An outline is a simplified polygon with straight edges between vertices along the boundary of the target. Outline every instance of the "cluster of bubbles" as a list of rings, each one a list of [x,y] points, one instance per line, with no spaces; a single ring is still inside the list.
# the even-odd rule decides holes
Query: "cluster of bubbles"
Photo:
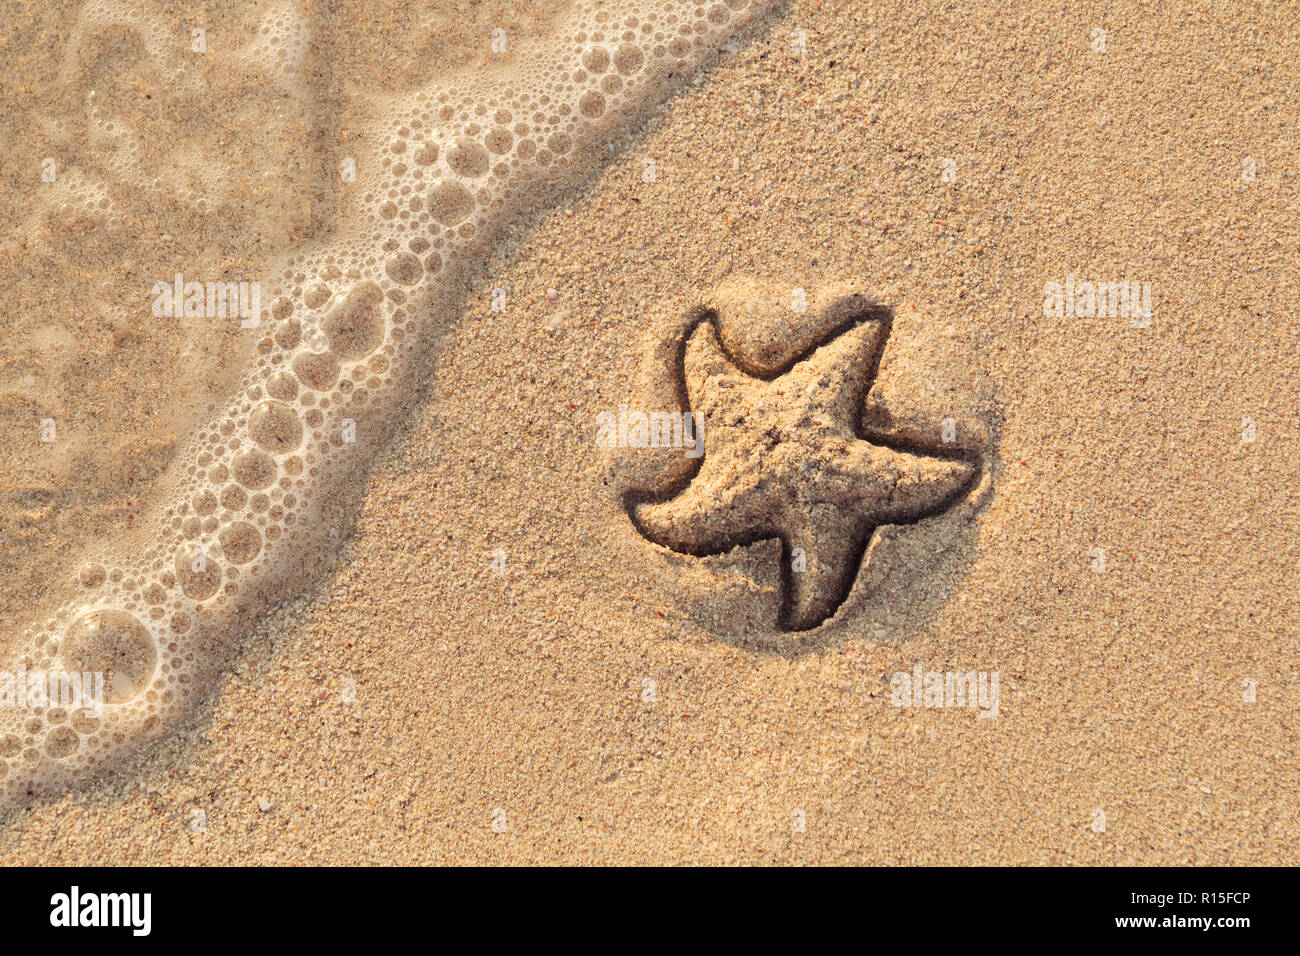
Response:
[[[174,723],[203,688],[231,629],[248,621],[267,600],[277,599],[305,554],[329,550],[331,489],[357,470],[386,436],[397,401],[424,364],[424,343],[453,269],[483,249],[543,184],[578,181],[595,162],[596,149],[659,100],[668,83],[693,69],[764,5],[760,0],[580,2],[546,44],[516,53],[502,71],[466,79],[457,89],[434,86],[393,104],[364,136],[371,152],[356,158],[356,211],[340,234],[291,254],[273,270],[251,366],[225,411],[189,437],[134,548],[107,548],[79,569],[79,598],[31,629],[13,671],[103,672],[106,703],[100,716],[58,707],[0,708],[0,788],[9,793],[56,790],[129,751]],[[290,64],[300,57],[280,48],[309,41],[299,25],[263,32],[269,55]]]

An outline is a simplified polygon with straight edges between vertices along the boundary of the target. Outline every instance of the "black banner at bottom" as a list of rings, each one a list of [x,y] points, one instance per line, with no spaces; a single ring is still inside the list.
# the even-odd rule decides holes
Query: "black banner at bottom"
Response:
[[[605,940],[621,925],[649,942],[724,933],[730,946],[753,937],[767,942],[774,918],[802,934],[858,937],[874,946],[896,939],[905,946],[1062,938],[1066,940],[1122,939],[1183,945],[1196,938],[1218,945],[1241,945],[1262,929],[1276,936],[1291,922],[1282,912],[1291,895],[1292,871],[1281,869],[1196,868],[1128,869],[907,869],[646,871],[609,873],[578,869],[537,873],[519,870],[313,869],[0,869],[5,923],[17,941],[49,935],[132,943],[145,941],[270,942],[376,945],[389,933],[485,927],[494,939],[516,927],[534,943],[590,935]]]

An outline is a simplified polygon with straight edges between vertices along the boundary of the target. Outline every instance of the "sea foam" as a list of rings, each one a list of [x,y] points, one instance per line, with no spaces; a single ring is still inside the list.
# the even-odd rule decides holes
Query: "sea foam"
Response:
[[[0,785],[4,797],[55,791],[91,777],[173,727],[213,683],[234,634],[294,588],[311,582],[335,556],[358,497],[357,479],[400,421],[440,338],[462,307],[465,277],[511,223],[588,177],[608,156],[607,146],[646,116],[679,83],[719,51],[725,39],[773,5],[773,0],[576,2],[547,39],[514,51],[508,67],[455,77],[383,104],[355,156],[354,203],[334,234],[291,251],[260,281],[263,307],[250,366],[228,406],[191,434],[140,516],[143,531],[128,542],[92,544],[78,573],[79,595],[18,640],[8,671],[104,673],[104,702],[95,712],[56,706],[0,707]],[[268,13],[255,53],[283,66],[276,72],[288,95],[306,98],[304,59],[312,45],[311,26],[284,3]]]

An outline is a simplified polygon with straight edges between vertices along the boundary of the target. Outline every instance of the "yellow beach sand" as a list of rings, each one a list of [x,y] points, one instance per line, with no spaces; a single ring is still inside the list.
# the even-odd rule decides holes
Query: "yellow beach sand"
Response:
[[[641,119],[576,144],[585,172],[539,193],[465,269],[401,400],[380,399],[387,429],[314,516],[332,543],[299,558],[312,571],[271,611],[233,610],[205,684],[170,727],[83,784],[10,803],[0,833],[3,863],[1289,863],[1297,836],[1297,474],[1296,189],[1297,18],[1209,5],[975,4],[817,4],[795,0],[709,35],[719,55]],[[410,4],[379,15],[317,10],[306,107],[246,76],[215,91],[252,170],[193,186],[191,217],[212,202],[242,229],[202,231],[179,253],[147,221],[166,181],[119,218],[24,220],[40,207],[42,145],[28,97],[82,97],[117,74],[83,54],[78,79],[51,66],[73,40],[50,23],[11,17],[0,66],[35,92],[6,88],[0,118],[20,146],[4,162],[4,427],[3,628],[14,635],[72,598],[86,542],[130,535],[131,503],[153,494],[193,425],[229,399],[258,344],[221,325],[143,323],[154,276],[263,270],[331,232],[365,203],[334,174],[341,155],[373,156],[371,104],[424,88],[423,53],[439,70],[490,71],[493,29],[544,45],[551,22],[498,8],[428,21]],[[630,487],[670,496],[700,466],[681,448],[600,447],[598,415],[663,407],[696,383],[779,369],[842,332],[833,304],[855,292],[888,310],[891,324],[854,427],[868,439],[978,462],[979,480],[908,522],[878,528],[825,617],[807,630],[783,627],[792,547],[768,536],[721,554],[672,536],[650,541],[628,514]],[[711,309],[738,370],[672,361],[689,323]],[[85,439],[60,472],[36,444],[42,418],[75,419]],[[722,397],[704,423],[704,443],[761,411]],[[744,449],[708,494],[766,480],[767,458],[746,478]],[[178,113],[165,134],[202,153],[204,119]],[[829,425],[792,403],[772,419],[795,435]],[[72,252],[32,253],[33,237],[99,249],[71,275]],[[803,464],[820,477],[833,459],[829,436]],[[356,254],[378,272],[401,250],[379,247]],[[972,700],[955,701],[947,674],[972,674]],[[113,313],[129,280],[139,309]],[[257,397],[237,427],[258,434]],[[178,45],[193,23],[163,24]],[[257,21],[231,9],[232,32]],[[141,181],[187,168],[175,159]],[[672,526],[699,530],[689,509]]]

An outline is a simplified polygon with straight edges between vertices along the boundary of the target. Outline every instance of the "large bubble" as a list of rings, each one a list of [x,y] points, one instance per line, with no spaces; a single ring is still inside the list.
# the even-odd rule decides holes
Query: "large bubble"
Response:
[[[125,701],[139,694],[147,685],[155,670],[157,658],[155,644],[147,628],[129,613],[114,608],[88,613],[74,621],[66,633],[59,653],[66,671],[88,674],[102,674],[105,702],[112,703]]]

